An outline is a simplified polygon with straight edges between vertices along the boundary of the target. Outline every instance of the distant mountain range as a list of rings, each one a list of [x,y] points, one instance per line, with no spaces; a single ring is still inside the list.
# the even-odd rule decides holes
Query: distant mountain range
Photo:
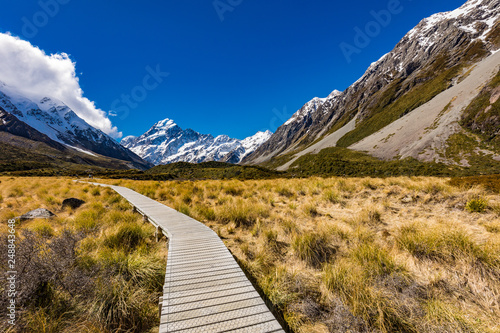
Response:
[[[257,164],[280,165],[279,170],[289,170],[304,155],[315,154],[328,147],[343,147],[360,151],[385,160],[412,158],[428,162],[439,162],[462,167],[480,167],[487,164],[500,166],[500,72],[500,0],[470,0],[454,11],[436,14],[423,20],[402,38],[395,48],[370,66],[362,77],[343,92],[335,91],[325,99],[316,98],[307,103],[272,135],[270,139],[243,160],[243,164]]]
[[[101,131],[89,125],[72,110],[62,102],[49,97],[45,97],[38,101],[34,101],[25,97],[14,89],[0,82],[0,114],[2,121],[0,125],[1,138],[3,143],[10,146],[10,151],[29,148],[36,143],[42,143],[47,146],[58,151],[57,153],[52,152],[48,155],[54,155],[77,163],[107,167],[148,169],[151,165],[135,154],[122,146],[113,139]],[[110,158],[116,161],[110,164]]]
[[[157,123],[149,130],[138,138],[130,136],[123,139],[120,144],[106,134],[88,124],[63,102],[50,97],[45,97],[37,101],[28,98],[0,81],[0,144],[4,163],[22,160],[24,167],[32,162],[38,165],[42,162],[46,165],[67,168],[70,164],[96,166],[107,168],[129,169],[133,168],[144,170],[156,165],[177,162],[186,162],[197,163],[209,161],[221,161],[236,164],[270,138],[271,132],[259,132],[253,136],[242,140],[234,139],[224,135],[214,137],[209,134],[201,134],[191,129],[183,130],[170,119],[166,119]],[[11,170],[19,166],[11,166]]]
[[[272,134],[270,131],[263,132],[259,132],[254,135],[243,140],[234,139],[226,135],[220,135],[216,137],[209,134],[201,134],[191,129],[182,130],[173,120],[167,118],[154,124],[148,131],[139,137],[129,136],[122,139],[121,145],[127,148],[147,161],[155,165],[182,162],[198,163],[210,161],[221,161],[235,164],[240,162],[244,158],[253,152],[262,144],[270,138]]]

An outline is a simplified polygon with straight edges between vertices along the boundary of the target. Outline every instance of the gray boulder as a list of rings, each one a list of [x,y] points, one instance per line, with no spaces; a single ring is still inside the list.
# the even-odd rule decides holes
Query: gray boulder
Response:
[[[38,209],[33,210],[20,216],[19,219],[24,220],[28,219],[45,218],[50,218],[54,216],[55,216],[55,214],[46,209],[42,208],[38,208]]]

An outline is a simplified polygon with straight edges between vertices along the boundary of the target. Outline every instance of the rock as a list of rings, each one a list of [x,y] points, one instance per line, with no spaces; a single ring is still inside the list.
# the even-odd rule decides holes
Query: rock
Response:
[[[65,199],[62,203],[62,208],[69,207],[73,209],[79,208],[79,207],[85,203],[85,201],[75,198],[67,198],[69,199]]]
[[[55,216],[55,214],[46,209],[42,208],[38,208],[20,216],[19,219],[24,220],[28,219],[45,218],[50,218],[54,216]]]

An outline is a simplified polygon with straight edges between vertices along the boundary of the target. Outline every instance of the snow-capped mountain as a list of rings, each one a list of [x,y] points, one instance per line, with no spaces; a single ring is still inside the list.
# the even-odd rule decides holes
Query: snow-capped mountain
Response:
[[[231,138],[226,135],[221,135],[214,137],[209,134],[201,134],[191,129],[182,130],[172,119],[165,119],[156,123],[145,133],[139,137],[129,136],[122,139],[121,144],[143,158],[145,160],[156,165],[178,162],[184,162],[199,163],[207,161],[226,161],[232,163],[238,163],[243,158],[254,151],[263,143],[268,140],[272,133],[268,131],[264,132],[259,132],[253,136],[242,140]]]
[[[105,156],[131,162],[131,166],[144,169],[150,166],[138,156],[122,146],[113,139],[101,131],[91,126],[78,116],[67,106],[63,102],[53,98],[45,97],[38,101],[34,101],[27,98],[14,89],[0,82],[0,106],[7,112],[15,116],[20,121],[24,123],[55,141],[70,147],[78,151],[90,154],[96,153]]]
[[[312,99],[312,100],[308,102],[289,119],[284,125],[289,125],[295,123],[302,123],[307,122],[308,118],[312,117],[316,112],[325,102],[334,100],[343,93],[335,89],[328,97],[324,98],[320,98],[316,97]]]
[[[261,163],[281,154],[301,151],[314,143],[327,138],[320,146],[324,148],[334,146],[349,147],[411,112],[449,88],[459,83],[469,75],[476,64],[493,54],[500,46],[500,0],[470,0],[454,11],[436,14],[422,20],[415,28],[408,32],[392,50],[370,65],[362,77],[341,93],[335,92],[326,99],[316,98],[306,104],[274,133],[271,138],[243,161],[243,163]],[[415,150],[411,155],[420,158],[419,151]],[[441,136],[439,140],[446,140],[448,136]],[[380,144],[372,144],[380,148]]]

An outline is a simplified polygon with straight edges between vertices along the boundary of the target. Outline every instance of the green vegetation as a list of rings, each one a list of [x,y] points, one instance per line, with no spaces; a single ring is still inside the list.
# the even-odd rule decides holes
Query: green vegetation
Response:
[[[2,142],[0,142],[0,174],[9,174],[19,176],[71,176],[77,174],[82,174],[104,170],[107,168],[124,170],[128,169],[127,162],[102,156],[91,156],[87,154],[68,150],[64,151],[60,151],[45,144],[46,143],[36,142],[20,137],[13,136],[4,132],[0,132],[0,138],[9,142],[14,141],[13,145]]]
[[[450,185],[458,187],[467,188],[471,188],[479,186],[483,187],[488,190],[495,193],[500,193],[500,174],[495,175],[481,176],[460,177],[452,178],[449,182]]]
[[[465,169],[455,166],[449,166],[442,163],[429,163],[421,162],[411,158],[401,160],[387,161],[383,161],[363,153],[350,150],[346,148],[339,148],[337,147],[324,149],[317,154],[308,154],[301,157],[292,164],[288,172],[293,175],[302,177],[316,175],[326,176],[330,175],[359,177],[364,176],[383,177],[404,175],[409,176],[441,176],[460,175],[466,173]]]
[[[469,212],[476,212],[481,213],[485,211],[488,207],[488,203],[485,199],[479,198],[475,199],[471,199],[470,201],[468,201],[465,207]]]
[[[264,167],[271,169],[275,169],[282,165],[286,164],[288,162],[294,157],[295,153],[286,153],[288,154],[284,154],[276,156],[272,158],[268,161],[261,164]]]
[[[270,170],[259,166],[243,166],[220,162],[205,162],[197,164],[182,162],[178,162],[172,164],[155,166],[144,173],[153,175],[160,174],[170,174],[176,179],[260,179],[275,178],[284,174],[285,173]]]
[[[447,146],[444,150],[439,152],[440,156],[459,165],[467,165],[463,173],[465,175],[492,174],[497,173],[500,168],[500,161],[493,158],[495,152],[499,152],[495,147],[480,139],[477,135],[463,129],[462,131],[451,135],[446,142]]]
[[[479,136],[485,142],[496,148],[497,151],[500,152],[500,135],[498,135],[498,130],[500,127],[500,98],[492,104],[490,101],[493,91],[500,87],[500,70],[495,77],[491,81],[470,104],[464,111],[460,124],[466,129]]]
[[[92,167],[81,165],[76,168],[60,168],[56,165],[48,164],[25,162],[6,162],[2,173],[0,167],[0,174],[16,176],[31,176],[35,177],[44,176],[74,176],[86,178],[90,174],[97,178],[118,179],[149,180],[155,180],[162,181],[178,179],[266,179],[286,176],[286,173],[271,170],[258,166],[243,166],[220,162],[206,162],[198,164],[183,162],[157,166],[145,171],[135,170],[117,170]]]

